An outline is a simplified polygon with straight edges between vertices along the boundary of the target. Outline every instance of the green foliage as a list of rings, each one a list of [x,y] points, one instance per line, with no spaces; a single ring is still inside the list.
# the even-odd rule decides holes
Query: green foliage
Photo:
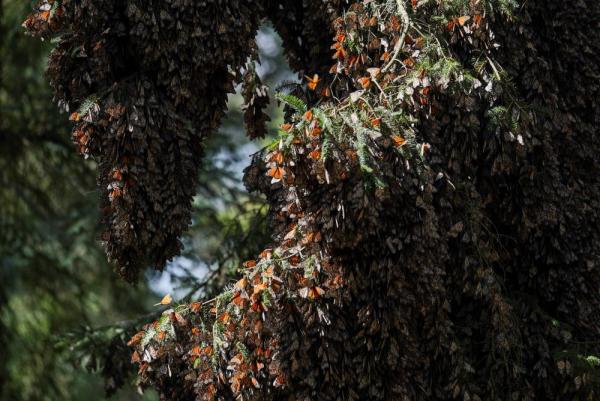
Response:
[[[82,117],[84,117],[91,111],[98,108],[98,100],[99,100],[97,95],[91,95],[82,102],[81,103],[77,111],[77,114]]]
[[[290,94],[286,94],[279,92],[275,95],[277,99],[297,112],[304,114],[307,110],[307,105],[300,99],[295,96]]]
[[[82,350],[91,343],[72,341],[73,350],[56,346],[62,335],[70,331],[78,331],[82,325],[102,325],[143,312],[144,289],[130,290],[106,274],[110,269],[97,244],[97,225],[98,213],[93,166],[74,155],[65,118],[57,112],[44,76],[45,62],[49,49],[49,45],[32,42],[23,36],[20,24],[30,9],[25,2],[6,0],[0,3],[1,26],[0,39],[0,184],[0,294],[0,332],[9,333],[1,342],[0,400],[78,400],[81,394],[103,396],[102,380],[77,367],[90,361],[93,349]],[[129,390],[118,396],[135,400],[133,391]]]

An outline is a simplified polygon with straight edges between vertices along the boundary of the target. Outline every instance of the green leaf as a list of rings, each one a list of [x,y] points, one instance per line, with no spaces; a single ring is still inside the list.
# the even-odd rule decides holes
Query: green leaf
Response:
[[[293,95],[280,93],[276,93],[275,97],[280,101],[285,104],[289,106],[298,112],[302,113],[306,113],[307,109],[307,105],[300,99]]]

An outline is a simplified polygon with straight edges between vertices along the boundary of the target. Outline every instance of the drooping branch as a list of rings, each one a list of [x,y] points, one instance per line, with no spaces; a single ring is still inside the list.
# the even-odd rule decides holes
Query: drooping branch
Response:
[[[398,12],[401,18],[402,28],[397,42],[396,42],[391,60],[385,65],[381,71],[382,73],[386,73],[394,63],[398,61],[398,57],[400,53],[404,46],[404,42],[409,29],[410,21],[409,17],[406,11],[403,0],[397,0],[397,4]]]
[[[353,6],[334,21],[333,51],[336,63],[330,76],[310,80],[307,90],[319,94],[317,107],[289,94],[278,97],[293,111],[271,151],[248,170],[250,187],[264,191],[271,203],[275,236],[274,246],[245,264],[241,280],[214,302],[181,305],[134,338],[143,381],[167,393],[175,387],[187,397],[270,399],[462,399],[497,400],[557,399],[596,394],[598,380],[590,364],[594,359],[599,332],[594,321],[599,276],[584,260],[599,259],[591,244],[598,244],[598,231],[572,221],[568,237],[583,229],[588,237],[575,258],[554,250],[545,255],[540,242],[552,236],[557,247],[566,232],[554,238],[544,227],[539,233],[518,208],[536,191],[551,200],[562,195],[537,187],[551,178],[535,178],[563,145],[532,123],[547,95],[531,95],[530,83],[549,80],[546,69],[535,69],[529,59],[517,58],[517,37],[532,40],[539,27],[526,25],[541,6],[530,3],[520,16],[522,27],[497,2],[483,2],[466,10],[453,3],[412,8],[411,21],[403,23],[402,11],[390,12],[389,2],[366,2]],[[527,211],[549,227],[556,223],[556,202],[533,197],[547,212]],[[186,360],[184,381],[171,381],[161,369],[169,359]],[[516,85],[507,78],[507,68],[534,71]],[[508,198],[497,190],[521,191],[522,198]],[[540,142],[544,144],[548,157],[535,158]],[[540,262],[548,271],[532,283]],[[591,131],[579,130],[577,136],[587,143]],[[559,117],[548,123],[557,131],[564,121]],[[582,173],[597,194],[598,181]],[[557,288],[581,283],[571,294]],[[544,379],[537,374],[539,360],[544,360]],[[543,289],[550,286],[563,295],[561,299]],[[562,279],[551,278],[554,268],[562,272]],[[568,209],[561,208],[562,218],[568,219]],[[168,341],[156,340],[165,331]],[[571,298],[585,292],[585,300]],[[571,316],[561,313],[568,304]],[[598,219],[592,211],[586,218]]]
[[[44,0],[37,5],[36,12],[24,23],[31,33],[41,36],[60,35],[57,46],[50,58],[48,72],[58,100],[76,124],[72,135],[81,153],[96,159],[99,165],[99,185],[102,191],[103,220],[106,230],[102,235],[109,257],[115,261],[121,274],[129,280],[135,280],[140,269],[151,266],[161,270],[167,261],[181,251],[180,237],[191,221],[191,200],[194,195],[204,139],[217,128],[226,107],[227,94],[231,92],[239,71],[254,48],[254,39],[262,11],[251,1],[235,2],[222,9],[222,1],[194,3],[182,2],[147,5],[143,2],[91,1],[80,2]]]
[[[560,1],[428,2],[366,1],[352,3],[315,1],[267,2],[264,11],[282,35],[293,68],[311,76],[301,96],[278,94],[287,106],[288,118],[277,139],[247,170],[245,183],[265,194],[271,206],[272,246],[244,264],[240,280],[217,298],[174,306],[132,339],[142,384],[155,387],[166,400],[208,399],[432,400],[593,399],[600,389],[598,371],[599,204],[597,106],[584,101],[590,93],[599,93],[595,19],[600,15],[600,5],[592,0],[568,5]],[[110,90],[109,104],[126,106],[112,110],[105,119],[95,119],[105,109],[101,100],[73,118],[82,118],[80,139],[85,152],[104,157],[106,149],[126,150],[141,160],[129,166],[137,185],[124,187],[138,195],[129,200],[117,183],[112,202],[109,244],[118,244],[112,253],[128,250],[120,265],[143,259],[147,253],[164,263],[164,244],[173,244],[153,234],[172,221],[171,205],[184,205],[189,193],[169,204],[170,197],[154,199],[157,187],[176,192],[193,182],[177,178],[186,153],[157,151],[176,143],[181,150],[216,126],[219,114],[211,114],[206,100],[196,98],[210,93],[219,107],[226,79],[224,59],[240,67],[243,60],[228,53],[240,51],[233,30],[222,36],[220,24],[205,32],[203,46],[188,43],[175,45],[177,52],[155,53],[156,41],[148,48],[137,43],[154,36],[143,32],[155,30],[181,39],[166,14],[115,7],[116,24],[104,59],[115,59],[111,54],[135,54],[107,71],[124,79]],[[74,59],[67,50],[90,34],[65,38],[56,63],[66,69],[53,78],[60,94],[91,92],[81,60],[87,52]],[[201,72],[193,70],[187,51],[223,49],[217,61],[203,60]],[[188,75],[209,81],[187,83],[195,90],[189,94],[170,78],[172,61]],[[138,232],[142,238],[125,234],[148,221],[158,225]],[[29,21],[53,29],[52,14]],[[137,114],[137,98],[159,99]],[[158,205],[149,220],[144,220],[147,203]],[[103,170],[119,183],[121,171]],[[168,231],[168,239],[177,238],[181,229]],[[69,7],[54,15],[69,19]],[[196,15],[190,5],[180,15]],[[128,82],[132,70],[143,77]],[[177,117],[190,115],[191,127]],[[187,36],[197,32],[187,25],[183,29]],[[148,67],[134,61],[149,58]],[[250,42],[252,29],[241,36]],[[84,91],[70,81],[80,79]]]

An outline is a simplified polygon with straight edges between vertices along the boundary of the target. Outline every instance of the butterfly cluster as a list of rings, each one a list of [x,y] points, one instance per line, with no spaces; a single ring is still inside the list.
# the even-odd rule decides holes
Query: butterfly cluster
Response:
[[[101,237],[110,259],[114,261],[123,277],[133,282],[141,269],[151,266],[160,269],[181,250],[180,236],[191,222],[191,205],[201,161],[203,139],[217,128],[226,107],[226,100],[254,46],[254,39],[259,22],[258,9],[249,1],[234,2],[220,1],[170,1],[154,7],[142,1],[75,1],[43,0],[24,25],[34,36],[57,36],[57,46],[50,56],[48,74],[60,105],[69,112],[74,123],[73,138],[80,152],[98,161],[104,231]]]
[[[240,268],[240,278],[216,298],[172,306],[130,340],[142,385],[154,387],[167,400],[282,400],[472,400],[477,401],[594,399],[600,390],[598,309],[600,305],[600,196],[598,106],[589,101],[600,93],[597,30],[600,4],[591,0],[568,4],[562,1],[460,0],[265,1],[251,10],[245,2],[165,2],[166,11],[148,10],[136,2],[65,3],[56,20],[72,24],[51,59],[50,74],[59,99],[67,106],[77,99],[75,139],[81,151],[101,159],[101,182],[107,207],[109,252],[124,266],[149,256],[158,265],[178,251],[177,239],[183,229],[202,138],[217,125],[228,86],[235,80],[224,65],[241,67],[260,16],[268,18],[281,35],[291,66],[305,78],[304,93],[279,93],[287,117],[274,143],[255,157],[245,176],[249,189],[263,192],[269,202],[273,243]],[[251,137],[262,135],[264,91],[256,76],[245,75],[246,119]],[[26,25],[56,34],[61,28],[35,13]],[[79,17],[90,12],[102,16],[100,27]],[[203,11],[224,17],[203,22]],[[184,35],[201,38],[197,44],[184,39]],[[101,46],[94,35],[105,35]]]
[[[288,118],[273,146],[247,170],[252,187],[265,193],[270,201],[275,244],[242,267],[242,278],[218,299],[174,308],[188,324],[165,341],[159,339],[154,322],[134,340],[143,382],[168,391],[162,367],[172,359],[188,359],[179,388],[200,399],[381,399],[425,399],[522,400],[595,394],[597,380],[589,368],[595,349],[577,363],[564,348],[599,336],[592,324],[597,297],[591,295],[599,277],[590,270],[598,258],[590,246],[598,241],[597,229],[571,224],[568,235],[581,237],[580,257],[563,250],[544,254],[540,242],[553,234],[533,235],[532,230],[558,223],[555,188],[533,190],[546,179],[531,174],[546,164],[545,158],[532,159],[543,139],[549,147],[561,146],[534,124],[534,104],[548,99],[531,95],[534,83],[547,80],[547,70],[532,67],[531,60],[515,57],[514,38],[535,38],[535,28],[526,21],[541,10],[531,3],[517,25],[505,11],[493,12],[494,2],[422,4],[418,2],[364,1],[351,5],[331,21],[329,57],[318,56],[312,69],[297,68],[306,76],[307,97],[279,94],[279,100],[286,104]],[[592,297],[578,308],[572,292],[561,292],[561,300],[575,316],[563,315],[556,296],[541,288],[576,283]],[[497,188],[518,188],[536,199],[538,209],[527,212],[543,225],[532,224],[519,208],[532,203],[500,195]],[[519,296],[524,285],[544,306],[546,313],[561,320],[542,319],[539,311]],[[540,261],[549,271],[561,265],[562,279],[550,274],[530,278]],[[502,79],[522,68],[529,72],[516,83]],[[563,116],[557,116],[553,130],[560,132]],[[541,368],[548,379],[536,379]],[[515,235],[522,239],[518,247],[512,242]],[[563,262],[549,262],[560,253]],[[590,208],[587,218],[597,219]],[[586,241],[576,231],[584,230]]]

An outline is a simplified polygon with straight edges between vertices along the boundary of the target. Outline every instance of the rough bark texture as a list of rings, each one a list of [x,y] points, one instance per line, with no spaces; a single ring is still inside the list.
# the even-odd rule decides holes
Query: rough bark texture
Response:
[[[224,107],[226,89],[234,81],[225,68],[240,69],[260,18],[269,17],[282,37],[292,67],[304,74],[318,73],[302,96],[280,95],[289,113],[277,145],[256,158],[245,174],[248,188],[265,193],[271,205],[273,246],[245,264],[242,279],[215,300],[178,306],[131,339],[143,384],[157,388],[164,400],[218,399],[293,400],[592,400],[599,396],[600,185],[598,151],[600,52],[600,5],[596,0],[565,1],[355,1],[351,6],[342,1],[166,2],[154,6],[104,0],[60,3],[56,19],[89,22],[89,27],[73,23],[51,59],[50,74],[59,99],[70,105],[100,92],[95,108],[75,116],[83,119],[75,130],[89,136],[80,145],[101,162],[101,186],[107,210],[108,250],[128,279],[149,261],[158,268],[179,250],[177,239],[186,225],[201,141],[216,125]],[[40,23],[39,12],[27,21],[30,28]],[[265,122],[250,115],[246,121]]]

